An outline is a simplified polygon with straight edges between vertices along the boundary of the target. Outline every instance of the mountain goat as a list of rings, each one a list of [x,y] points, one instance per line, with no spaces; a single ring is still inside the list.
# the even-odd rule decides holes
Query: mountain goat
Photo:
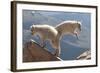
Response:
[[[58,36],[60,39],[63,35],[68,34],[72,34],[76,35],[76,36],[78,40],[78,34],[80,33],[81,29],[81,22],[77,21],[63,21],[62,23],[58,24],[55,28],[58,32]]]
[[[49,25],[32,25],[31,28],[31,34],[33,35],[35,34],[39,35],[40,39],[41,37],[41,45],[43,48],[45,44],[45,40],[49,40],[50,42],[50,43],[55,50],[55,53],[53,53],[57,56],[58,56],[60,52],[59,45],[59,40],[56,39],[56,38],[58,34],[57,30],[53,27]]]

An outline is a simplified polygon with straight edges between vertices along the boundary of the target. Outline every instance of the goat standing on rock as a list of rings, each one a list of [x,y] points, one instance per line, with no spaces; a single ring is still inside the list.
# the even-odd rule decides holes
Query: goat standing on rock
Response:
[[[31,33],[32,35],[36,34],[39,35],[40,39],[41,37],[41,45],[43,48],[45,44],[45,40],[49,40],[52,46],[56,51],[55,50],[55,55],[58,56],[60,52],[59,48],[60,50],[59,45],[59,40],[56,40],[56,38],[58,34],[57,30],[53,27],[49,25],[34,25],[34,23],[31,27]]]

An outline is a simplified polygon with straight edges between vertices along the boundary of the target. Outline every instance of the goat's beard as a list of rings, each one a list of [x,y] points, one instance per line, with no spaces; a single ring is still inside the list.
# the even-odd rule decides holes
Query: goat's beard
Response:
[[[74,33],[77,39],[79,39],[78,34],[79,33]]]
[[[79,39],[78,35],[80,32],[80,30],[79,29],[75,29],[74,33],[77,39]]]
[[[31,35],[34,35],[34,32],[31,32]]]
[[[80,32],[81,31],[78,31],[74,32],[74,33],[77,39],[79,39],[79,36],[78,36]]]

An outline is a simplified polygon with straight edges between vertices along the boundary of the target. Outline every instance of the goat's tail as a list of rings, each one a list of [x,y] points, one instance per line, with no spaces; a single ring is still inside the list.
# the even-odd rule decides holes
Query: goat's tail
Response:
[[[62,34],[61,31],[57,30],[58,31],[57,38],[58,39],[60,40],[62,38]]]

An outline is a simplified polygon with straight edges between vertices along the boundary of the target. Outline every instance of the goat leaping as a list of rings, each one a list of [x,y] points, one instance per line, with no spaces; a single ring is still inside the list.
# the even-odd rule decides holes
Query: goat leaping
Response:
[[[61,39],[61,35],[62,36],[65,34],[72,34],[76,35],[76,36],[78,40],[78,34],[80,33],[81,29],[81,22],[77,21],[65,21],[61,23],[56,26],[55,29],[58,31],[58,35]]]

